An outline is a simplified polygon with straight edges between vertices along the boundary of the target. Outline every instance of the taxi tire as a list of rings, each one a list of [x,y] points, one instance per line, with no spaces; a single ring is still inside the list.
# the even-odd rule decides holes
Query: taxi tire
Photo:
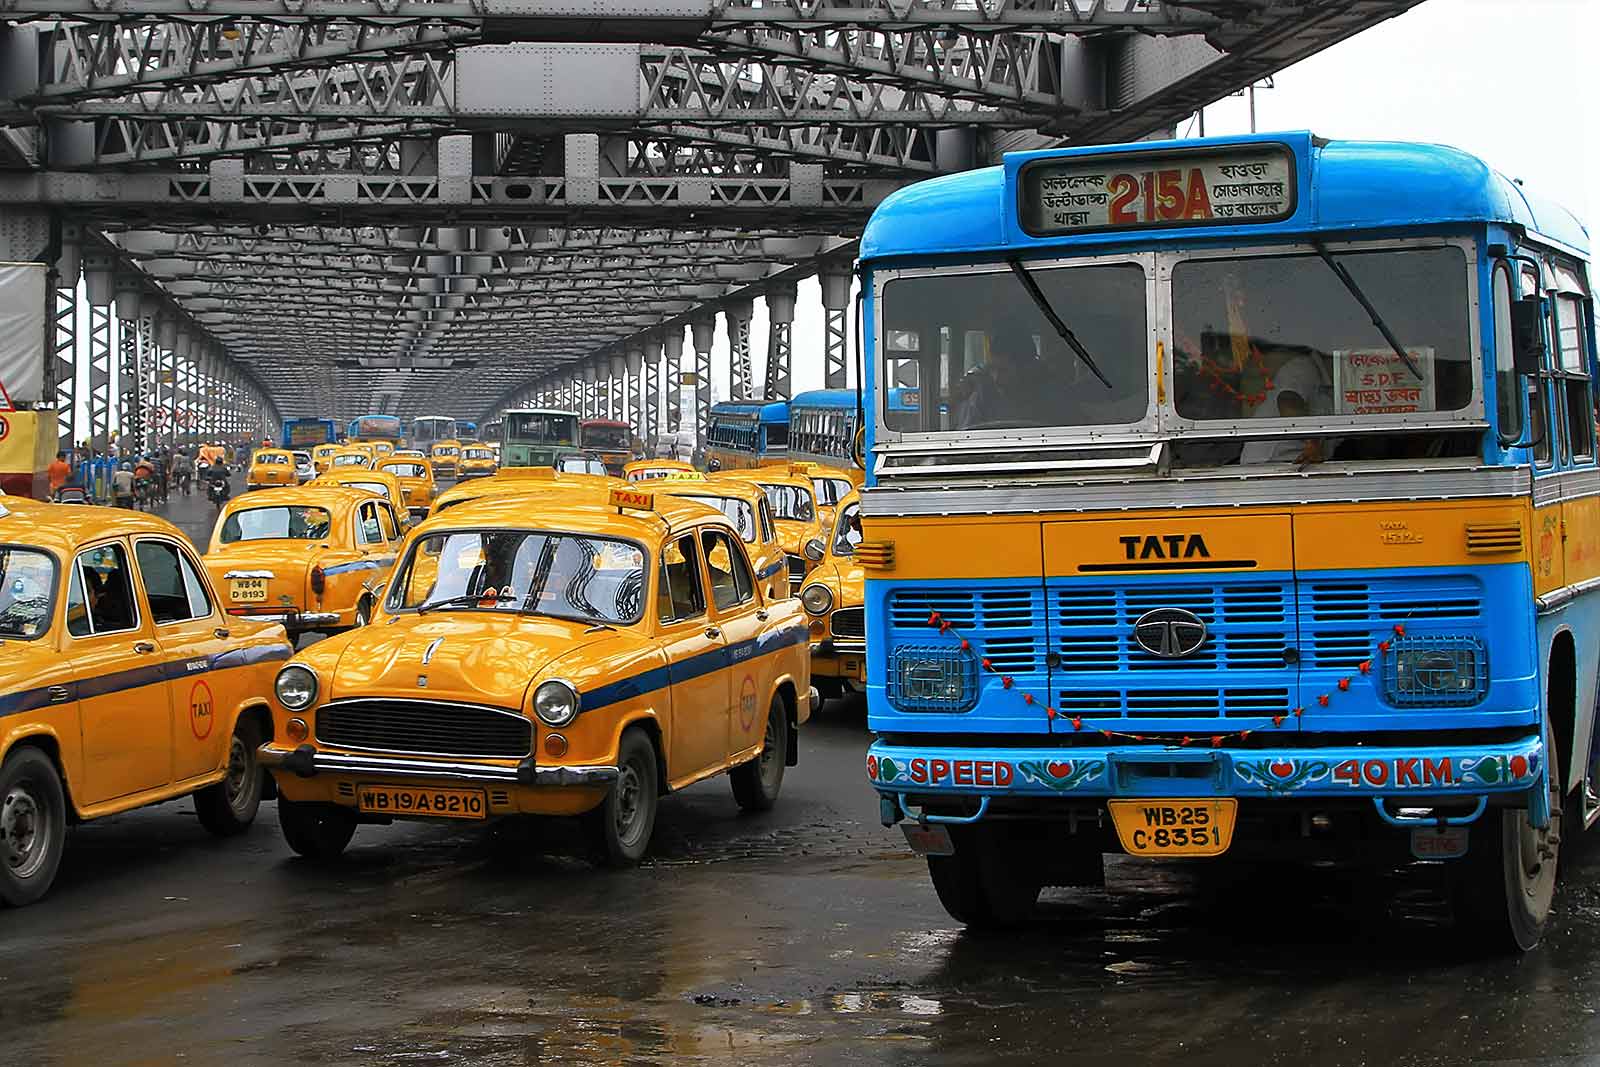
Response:
[[[230,741],[229,764],[224,780],[195,793],[196,814],[204,828],[216,836],[233,836],[245,832],[252,824],[258,812],[263,792],[263,772],[257,760],[257,750],[261,743],[259,730],[253,722],[241,720],[237,725]],[[236,758],[242,760],[242,787],[230,795],[228,779],[234,776]]]
[[[751,812],[768,811],[776,804],[784,776],[788,746],[788,726],[786,706],[780,696],[774,695],[767,720],[763,749],[757,758],[732,769],[729,777],[735,799],[741,809]]]
[[[295,853],[310,860],[326,861],[337,858],[347,847],[356,829],[356,818],[338,805],[290,801],[280,796],[277,803],[280,826],[286,841]]]
[[[659,772],[655,748],[641,730],[635,728],[625,731],[621,739],[618,756],[619,778],[608,791],[604,801],[584,817],[597,857],[601,863],[613,867],[635,867],[646,853],[652,837],[659,801]],[[619,803],[636,804],[634,824],[630,832],[624,836],[617,828]]]
[[[45,835],[45,852],[26,877],[19,878],[4,857],[0,855],[0,902],[15,907],[33,903],[46,894],[55,879],[65,848],[66,823],[65,795],[60,778],[51,759],[40,749],[25,745],[14,750],[0,766],[0,806],[19,787],[42,811],[42,829]]]

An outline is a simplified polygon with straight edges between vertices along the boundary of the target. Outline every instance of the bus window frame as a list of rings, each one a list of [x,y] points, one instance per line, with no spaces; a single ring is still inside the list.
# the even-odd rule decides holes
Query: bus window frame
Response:
[[[1027,250],[1058,254],[1058,258],[1026,258],[1025,265],[1034,276],[1076,267],[1137,264],[1146,270],[1146,370],[1151,384],[1146,416],[1136,423],[1067,427],[1032,427],[979,430],[898,431],[887,427],[889,391],[882,381],[886,368],[880,344],[886,333],[884,292],[887,285],[900,280],[943,275],[983,275],[1010,271],[1007,263],[967,263],[873,270],[873,333],[870,355],[876,447],[893,453],[898,447],[917,452],[937,445],[992,444],[1024,440],[1083,446],[1212,438],[1239,439],[1326,435],[1339,432],[1375,433],[1482,430],[1496,424],[1486,407],[1480,241],[1470,236],[1392,236],[1322,243],[1332,255],[1454,248],[1462,255],[1466,298],[1464,314],[1473,391],[1468,403],[1456,411],[1430,413],[1427,419],[1377,418],[1370,416],[1322,416],[1312,419],[1189,420],[1177,415],[1171,370],[1174,347],[1171,290],[1172,269],[1180,263],[1198,260],[1318,255],[1315,246],[1306,241],[1258,242],[1215,247],[1127,251],[1073,257],[1070,245]],[[1159,397],[1156,352],[1159,342],[1164,353],[1165,399]],[[1056,308],[1068,324],[1072,323],[1071,308]],[[1352,301],[1353,315],[1366,317]],[[922,388],[923,403],[934,393]]]

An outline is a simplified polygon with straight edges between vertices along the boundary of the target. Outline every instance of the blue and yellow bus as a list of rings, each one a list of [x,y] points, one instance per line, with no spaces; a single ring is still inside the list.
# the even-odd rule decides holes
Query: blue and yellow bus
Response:
[[[784,460],[788,455],[789,408],[786,401],[752,401],[725,401],[712,406],[709,415],[704,460],[710,470],[750,468]]]
[[[308,451],[317,445],[333,443],[337,440],[337,428],[333,419],[317,418],[300,418],[285,421],[281,428],[282,449],[293,451]]]
[[[887,198],[865,228],[867,467],[863,542],[871,745],[866,764],[886,822],[902,824],[950,914],[978,927],[1026,920],[1042,886],[1096,882],[1105,855],[1295,859],[1387,867],[1434,861],[1463,926],[1488,943],[1526,949],[1541,937],[1562,850],[1596,820],[1596,651],[1600,641],[1600,475],[1595,450],[1595,329],[1586,234],[1574,217],[1460,151],[1430,145],[1328,141],[1296,133],[1011,154],[997,167],[932,180]],[[883,383],[908,380],[920,384],[914,411],[886,404]]]
[[[369,414],[351,421],[348,425],[346,439],[351,442],[387,443],[393,446],[403,438],[403,424],[398,416],[382,414]]]

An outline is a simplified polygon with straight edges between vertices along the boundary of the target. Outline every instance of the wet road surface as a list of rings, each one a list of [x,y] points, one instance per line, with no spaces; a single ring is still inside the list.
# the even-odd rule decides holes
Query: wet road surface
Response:
[[[833,703],[803,732],[801,765],[790,770],[778,807],[768,815],[740,815],[723,779],[701,784],[663,802],[652,858],[637,871],[595,869],[559,828],[546,839],[435,825],[362,826],[343,861],[323,867],[295,858],[281,838],[271,802],[246,837],[211,839],[185,800],[87,825],[75,831],[55,891],[38,906],[0,913],[0,1064],[245,1064],[1040,1064],[1070,1057],[1073,1063],[1532,1064],[1596,1062],[1600,1049],[1600,847],[1571,865],[1544,946],[1522,958],[1487,955],[1424,903],[1398,910],[1349,903],[1360,888],[1333,876],[1109,862],[1107,890],[1050,890],[1041,923],[1021,935],[969,936],[947,918],[898,831],[881,828],[861,764],[867,740],[860,703]],[[177,510],[197,540],[210,524],[202,500]]]

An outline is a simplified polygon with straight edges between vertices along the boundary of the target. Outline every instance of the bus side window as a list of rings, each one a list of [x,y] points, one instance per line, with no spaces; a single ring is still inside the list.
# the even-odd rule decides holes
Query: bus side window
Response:
[[[1592,401],[1588,354],[1586,350],[1587,324],[1585,317],[1585,302],[1580,292],[1558,292],[1552,302],[1555,319],[1552,330],[1554,345],[1554,364],[1560,401],[1563,407],[1567,442],[1574,460],[1592,460],[1594,453],[1594,409]],[[1576,287],[1578,281],[1562,279],[1562,288]],[[1557,272],[1559,277],[1567,272]]]
[[[1546,381],[1542,375],[1529,381],[1529,409],[1532,433],[1536,441],[1533,451],[1536,466],[1549,466],[1553,457],[1552,440],[1557,431],[1550,423],[1546,401]],[[1521,272],[1521,295],[1542,296],[1538,270],[1525,264]]]

